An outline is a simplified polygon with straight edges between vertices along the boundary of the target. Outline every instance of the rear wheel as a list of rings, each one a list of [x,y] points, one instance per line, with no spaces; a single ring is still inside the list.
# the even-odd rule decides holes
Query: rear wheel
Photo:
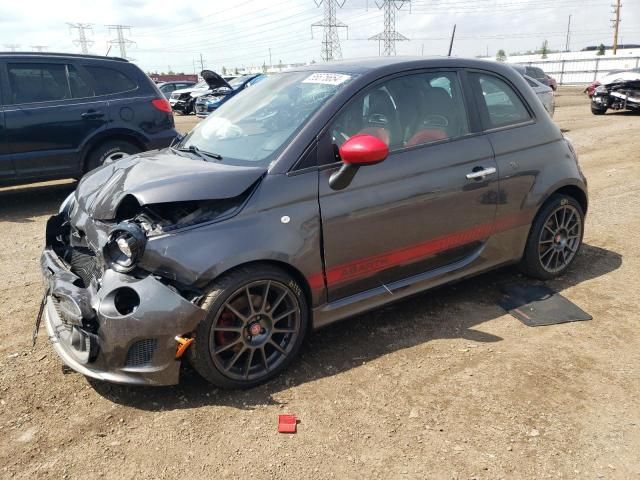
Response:
[[[119,160],[127,156],[140,152],[142,150],[137,146],[130,142],[122,140],[111,140],[103,143],[97,147],[89,154],[87,158],[85,171],[89,171],[101,166],[106,162],[108,163]]]
[[[195,341],[189,351],[189,358],[196,371],[208,381],[221,388],[249,388],[263,383],[276,376],[290,364],[297,355],[306,333],[309,315],[306,300],[301,287],[296,280],[278,268],[266,265],[239,268],[215,281],[201,305],[209,313],[195,331]]]
[[[547,280],[563,274],[567,270],[574,260],[582,243],[584,219],[584,215],[581,205],[573,198],[565,195],[555,194],[547,201],[534,220],[520,265],[520,269],[527,275],[543,280]]]

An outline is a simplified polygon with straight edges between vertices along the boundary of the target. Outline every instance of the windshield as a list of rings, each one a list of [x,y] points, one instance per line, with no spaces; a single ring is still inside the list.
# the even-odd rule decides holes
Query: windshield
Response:
[[[192,87],[191,88],[197,89],[201,89],[208,88],[208,85],[206,81],[201,81]]]
[[[302,127],[311,115],[339,90],[351,81],[352,75],[329,73],[314,73],[309,71],[284,73],[267,78],[235,96],[216,110],[190,132],[181,143],[182,148],[196,147],[201,151],[221,155],[223,163],[238,164],[249,163],[267,165],[281,149]]]

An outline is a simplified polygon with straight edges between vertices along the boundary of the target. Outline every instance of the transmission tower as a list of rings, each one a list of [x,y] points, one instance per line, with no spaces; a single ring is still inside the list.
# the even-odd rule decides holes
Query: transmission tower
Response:
[[[120,50],[120,58],[128,59],[126,50],[127,46],[131,46],[135,44],[135,42],[125,38],[125,32],[130,33],[131,26],[121,25],[104,25],[108,27],[110,32],[114,30],[116,31],[117,38],[109,41],[108,43],[112,45],[118,45]]]
[[[13,52],[17,51],[20,47],[20,44],[4,44],[4,47]]]
[[[323,27],[323,35],[321,51],[321,55],[323,62],[342,59],[342,55],[339,36],[339,28],[344,28],[348,29],[348,26],[336,18],[336,10],[343,7],[346,0],[314,0],[318,8],[324,4],[324,12],[323,21],[314,23],[311,27],[312,37],[313,39],[313,27]]]
[[[384,30],[383,32],[369,38],[369,40],[376,40],[380,43],[381,41],[383,45],[382,55],[387,56],[395,56],[396,52],[395,43],[398,41],[406,41],[409,39],[396,31],[396,11],[398,11],[406,4],[410,4],[410,0],[381,0],[376,2],[378,8],[384,10]]]
[[[89,40],[86,35],[85,30],[92,30],[92,24],[84,23],[68,23],[71,32],[76,28],[78,32],[78,39],[73,41],[74,45],[80,46],[82,54],[88,54],[89,52],[88,47],[94,43],[93,40]]]
[[[33,45],[30,47],[34,49],[34,51],[40,52],[47,51],[45,50],[49,47],[45,45]]]

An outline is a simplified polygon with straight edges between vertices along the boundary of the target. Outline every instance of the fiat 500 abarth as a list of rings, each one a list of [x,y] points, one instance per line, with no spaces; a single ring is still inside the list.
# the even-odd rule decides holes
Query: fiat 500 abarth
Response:
[[[129,384],[164,385],[178,383],[181,360],[188,360],[204,378],[223,388],[251,387],[274,377],[294,360],[308,331],[457,279],[515,262],[530,276],[545,280],[563,273],[573,262],[581,245],[588,192],[574,150],[524,79],[510,67],[481,60],[380,58],[305,67],[265,79],[220,107],[171,148],[134,155],[108,164],[86,175],[48,223],[41,265],[47,286],[43,319],[56,352],[68,366],[89,377]]]

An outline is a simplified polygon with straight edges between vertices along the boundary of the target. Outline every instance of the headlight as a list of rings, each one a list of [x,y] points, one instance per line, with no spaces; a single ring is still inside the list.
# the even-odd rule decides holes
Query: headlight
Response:
[[[601,86],[596,87],[594,91],[594,93],[598,93],[600,94],[604,93],[608,93],[607,89],[605,86],[599,85]]]
[[[118,272],[128,272],[134,268],[143,253],[146,242],[146,237],[144,233],[136,224],[123,222],[112,229],[107,242],[103,250],[104,258],[108,265]]]

